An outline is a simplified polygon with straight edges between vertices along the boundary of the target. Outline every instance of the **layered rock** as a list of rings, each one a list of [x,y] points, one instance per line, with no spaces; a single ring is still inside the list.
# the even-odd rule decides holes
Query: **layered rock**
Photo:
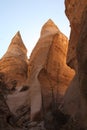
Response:
[[[30,89],[31,107],[31,117],[32,121],[34,119],[36,115],[40,115],[38,113],[40,112],[42,108],[42,106],[43,102],[46,109],[51,106],[52,100],[52,88],[56,96],[54,97],[57,98],[58,96],[59,101],[63,96],[68,86],[68,85],[72,78],[74,74],[74,71],[69,68],[66,64],[66,56],[67,52],[68,40],[65,35],[61,33],[57,27],[53,22],[52,20],[48,20],[44,25],[42,28],[41,33],[41,35],[30,57],[29,64],[29,69],[28,73]],[[42,99],[44,100],[42,103]]]
[[[68,65],[75,69],[77,69],[77,63],[76,52],[76,48],[78,41],[81,28],[81,20],[83,12],[84,12],[87,5],[87,1],[85,0],[65,0],[65,4],[66,8],[65,12],[70,22],[71,30],[69,45],[68,51],[67,62]]]
[[[13,88],[16,83],[16,87],[21,85],[26,80],[27,76],[27,69],[28,71],[27,62],[27,51],[26,47],[25,47],[20,35],[19,31],[14,37],[11,42],[10,46],[9,46],[7,51],[5,55],[1,58],[0,63],[0,73],[4,73],[6,78],[5,81],[7,85],[8,83],[8,88],[11,89]]]
[[[0,74],[4,75],[4,83],[6,84],[6,88],[5,86],[4,91],[7,90],[5,94],[4,95],[6,99],[6,101],[8,105],[11,112],[15,114],[17,109],[19,108],[27,102],[28,95],[28,91],[21,91],[23,87],[25,87],[27,84],[27,79],[28,63],[27,54],[27,50],[21,38],[21,36],[19,32],[13,37],[13,38],[9,46],[7,51],[0,61]],[[28,85],[27,87],[29,88]],[[27,90],[29,90],[28,88]]]
[[[86,73],[87,67],[86,68],[87,64],[86,62],[87,56],[87,49],[86,45],[87,39],[87,21],[86,23],[87,17],[87,2],[86,0],[80,1],[82,0],[67,0],[65,1],[66,7],[66,13],[69,19],[71,27],[71,31],[69,45],[68,51],[67,64],[76,70],[76,74],[67,91],[64,98],[64,101],[62,109],[64,110],[64,112],[69,114],[78,122],[81,127],[87,128],[87,95],[86,97],[87,89],[87,79],[86,81],[87,75]]]

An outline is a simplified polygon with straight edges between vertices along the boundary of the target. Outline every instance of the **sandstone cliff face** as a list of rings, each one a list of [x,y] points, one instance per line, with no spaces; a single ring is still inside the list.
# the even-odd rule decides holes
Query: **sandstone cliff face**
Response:
[[[0,73],[4,73],[6,79],[5,80],[6,84],[8,84],[8,88],[11,89],[16,85],[16,87],[21,85],[26,80],[27,76],[28,65],[27,64],[27,51],[26,47],[25,47],[20,35],[19,31],[14,37],[11,42],[10,46],[9,46],[7,51],[5,55],[1,58],[0,63]]]
[[[0,130],[23,130],[22,128],[18,128],[17,125],[21,126],[19,125],[21,124],[15,124],[19,116],[20,116],[18,112],[16,111],[21,107],[25,105],[25,102],[27,107],[27,97],[28,92],[19,91],[26,85],[27,75],[28,66],[27,59],[27,50],[22,41],[20,33],[18,32],[14,37],[12,40],[10,45],[7,51],[4,56],[0,59],[0,107]],[[23,112],[20,113],[23,114]],[[28,117],[29,119],[29,114]]]
[[[52,20],[48,20],[42,28],[41,33],[40,39],[38,41],[30,57],[29,64],[29,69],[28,73],[29,79],[30,90],[31,104],[31,118],[34,119],[34,118],[39,111],[40,113],[42,106],[42,97],[43,97],[45,108],[48,108],[52,102],[52,85],[53,87],[54,95],[58,95],[59,96],[58,99],[60,100],[63,96],[68,86],[68,85],[72,78],[74,74],[74,71],[69,68],[66,64],[66,56],[67,52],[68,40],[64,34],[62,34]],[[58,88],[58,93],[57,91]],[[56,96],[55,98],[57,98]]]
[[[23,41],[22,41],[20,33],[18,32],[14,37],[11,42],[10,46],[9,46],[7,51],[5,55],[4,55],[0,61],[0,74],[4,76],[4,83],[6,84],[6,88],[4,88],[4,92],[6,90],[5,94],[3,95],[6,97],[6,101],[8,105],[11,112],[15,114],[16,114],[16,110],[22,105],[24,105],[27,101],[28,95],[27,97],[28,91],[20,91],[23,87],[27,85],[27,76],[28,66],[27,51],[26,47],[24,45]]]
[[[81,28],[81,20],[83,12],[84,12],[87,5],[87,1],[85,0],[65,0],[65,4],[66,8],[65,12],[70,22],[71,30],[69,45],[67,60],[67,64],[72,67],[72,68],[77,69],[77,63],[76,52],[76,48],[78,41]]]
[[[70,66],[76,70],[76,74],[67,91],[64,98],[64,101],[62,109],[67,113],[71,115],[75,120],[77,120],[80,125],[86,129],[87,127],[87,99],[86,95],[87,91],[87,77],[86,73],[87,67],[86,68],[87,64],[86,62],[87,56],[87,49],[86,45],[87,41],[87,1],[85,0],[81,1],[75,0],[69,1],[71,0],[67,0],[65,1],[66,7],[66,13],[70,21],[71,29],[70,39],[68,52],[67,63]]]

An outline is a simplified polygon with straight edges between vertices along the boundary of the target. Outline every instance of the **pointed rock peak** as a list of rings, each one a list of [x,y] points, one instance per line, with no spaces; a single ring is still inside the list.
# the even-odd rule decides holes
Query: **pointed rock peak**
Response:
[[[53,34],[57,32],[59,32],[59,30],[55,23],[50,19],[43,25],[41,32],[41,35],[46,34],[48,33]]]
[[[21,37],[20,31],[18,31],[15,36]]]
[[[20,32],[18,31],[13,38],[12,41],[18,39],[16,40],[20,39],[23,43]]]
[[[25,46],[21,37],[21,35],[19,31],[18,31],[13,38],[12,37],[11,43],[9,47],[10,48],[12,46],[19,46],[19,50],[20,48],[26,50],[27,51],[26,47]]]
[[[55,23],[50,19],[44,24],[49,25],[54,25],[55,27]]]
[[[53,26],[56,27],[58,30],[58,28],[54,22],[50,19],[42,26],[45,27]]]
[[[16,56],[28,57],[27,56],[27,50],[23,42],[19,31],[18,31],[12,39],[10,44],[7,50],[7,51],[3,57]]]

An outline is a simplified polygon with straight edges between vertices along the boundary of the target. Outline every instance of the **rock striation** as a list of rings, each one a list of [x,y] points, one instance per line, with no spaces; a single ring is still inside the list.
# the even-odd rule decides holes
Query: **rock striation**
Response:
[[[86,64],[87,58],[87,46],[86,48],[87,36],[87,2],[86,0],[80,1],[82,0],[65,0],[66,9],[65,11],[68,18],[70,22],[71,27],[71,31],[69,44],[67,60],[67,64],[71,67],[75,69],[76,73],[76,74],[67,91],[64,97],[63,107],[62,108],[64,112],[70,114],[71,116],[75,121],[76,119],[79,124],[79,126],[83,127],[83,128],[87,129],[87,95],[86,97],[87,89],[87,70],[87,62]]]
[[[85,10],[87,3],[87,1],[85,0],[81,1],[83,0],[65,0],[65,5],[66,7],[65,12],[70,22],[71,31],[69,45],[68,49],[67,62],[68,65],[75,69],[77,69],[77,59],[76,52],[76,48],[78,41],[80,33],[81,27],[81,23],[82,15]]]
[[[26,80],[27,76],[28,65],[27,64],[28,59],[27,58],[27,51],[26,47],[25,47],[23,42],[21,38],[21,36],[19,32],[17,32],[17,33],[12,40],[10,46],[9,46],[7,51],[5,55],[0,59],[0,73],[4,73],[5,77],[5,81],[7,85],[8,83],[8,88],[11,89],[15,87],[16,84],[16,87],[21,85]]]
[[[68,85],[72,79],[72,78],[74,75],[74,71],[67,66],[66,63],[66,57],[67,53],[68,41],[67,37],[63,34],[62,34],[58,28],[50,18],[43,26],[42,28],[40,37],[36,45],[31,54],[29,62],[28,73],[30,90],[31,106],[31,120],[34,120],[40,113],[42,109],[42,104],[44,105],[45,109],[48,109],[50,106],[52,102],[52,87],[55,94],[53,95],[58,95],[54,97],[57,98],[57,96],[60,103],[60,99],[63,98],[63,97],[68,86]],[[43,100],[45,101],[42,101]]]
[[[65,113],[68,113],[69,115],[73,114],[74,109],[70,112],[70,107],[72,107],[72,105],[67,105],[68,101],[71,101],[72,96],[74,100],[77,98],[77,102],[80,102],[80,89],[76,87],[78,86],[79,82],[77,75],[75,77],[72,81],[72,79],[75,73],[73,69],[72,69],[66,64],[66,60],[68,45],[68,40],[66,36],[62,33],[51,19],[50,19],[42,26],[40,37],[35,47],[32,52],[29,60],[28,61],[27,54],[27,50],[22,40],[21,36],[19,32],[14,36],[9,46],[7,51],[4,56],[0,59],[0,104],[2,107],[0,108],[0,124],[2,124],[0,127],[1,130],[5,129],[4,123],[7,127],[7,130],[10,129],[14,130],[13,129],[17,130],[22,129],[20,130],[29,129],[45,129],[43,130],[50,129],[58,129],[68,120],[68,116],[64,115],[58,108],[62,109],[61,108],[60,104],[63,103],[63,112],[65,109]],[[76,97],[73,97],[73,92],[74,94],[78,93]],[[75,86],[77,89],[74,90],[72,86]],[[78,106],[77,104],[75,111],[76,113],[76,108],[78,111]],[[68,89],[69,84],[71,87],[71,89]],[[69,100],[68,99],[68,94],[66,93],[69,93]],[[78,62],[80,66],[79,60],[78,58]],[[2,117],[3,119],[2,121],[1,119]],[[40,124],[41,128],[39,127]],[[60,120],[61,117],[61,122]]]
[[[29,93],[29,87],[27,83],[27,78],[28,78],[27,74],[28,70],[28,65],[27,50],[22,40],[21,36],[19,32],[17,32],[17,33],[13,38],[9,46],[7,51],[4,56],[0,59],[0,80],[1,84],[3,81],[4,85],[2,87],[0,84],[0,89],[3,91],[1,92],[3,99],[4,99],[8,109],[9,109],[9,113],[11,113],[17,117],[17,119],[19,115],[18,110],[19,110],[26,106],[26,108],[29,107],[29,101],[28,97]],[[14,120],[13,124],[15,124],[15,120],[13,119]],[[24,112],[21,112],[21,116],[23,113]],[[0,104],[1,106],[3,105],[1,104]],[[29,119],[29,116],[28,117]]]

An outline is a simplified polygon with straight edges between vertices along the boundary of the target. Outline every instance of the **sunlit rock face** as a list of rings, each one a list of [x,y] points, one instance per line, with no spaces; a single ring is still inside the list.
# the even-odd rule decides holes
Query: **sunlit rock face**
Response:
[[[24,45],[23,41],[22,41],[20,33],[18,32],[13,38],[9,46],[7,51],[3,57],[1,58],[0,63],[0,73],[4,73],[6,79],[5,80],[6,84],[8,84],[8,88],[11,89],[15,86],[13,85],[16,84],[16,87],[21,85],[26,80],[27,76],[28,65],[27,64],[27,50],[25,46]]]
[[[76,74],[72,82],[71,82],[69,87],[64,97],[63,105],[62,109],[65,110],[63,111],[69,114],[76,120],[77,120],[80,125],[86,129],[87,127],[87,95],[86,97],[87,91],[87,61],[87,44],[86,46],[87,40],[87,1],[85,0],[65,0],[66,10],[66,15],[67,15],[70,22],[71,27],[71,31],[69,43],[68,53],[67,60],[67,64],[76,70]]]
[[[74,74],[74,71],[69,68],[66,64],[66,57],[68,44],[68,40],[66,36],[60,32],[58,28],[54,23],[52,20],[48,20],[43,26],[42,28],[40,37],[35,47],[32,52],[30,57],[29,64],[28,73],[30,90],[31,104],[31,119],[33,120],[35,117],[36,116],[40,115],[40,112],[42,108],[42,103],[45,103],[44,104],[46,109],[49,107],[52,102],[52,88],[53,86],[54,96],[59,100],[58,103],[61,100],[68,86],[68,85],[72,78]],[[42,96],[44,101],[42,102]]]
[[[27,102],[28,95],[28,91],[21,91],[22,88],[27,85],[28,88],[27,81],[28,64],[27,54],[27,50],[21,38],[21,36],[19,32],[13,37],[13,38],[9,46],[7,51],[3,57],[1,58],[0,63],[0,74],[4,76],[4,83],[6,84],[6,88],[5,86],[4,91],[6,90],[6,93],[3,95],[6,97],[6,101],[8,105],[10,110],[12,113],[16,113],[16,110],[21,106],[25,104],[25,102]]]
[[[24,90],[26,90],[25,88],[27,87],[27,90],[29,90],[29,87],[27,83],[27,79],[28,63],[27,54],[27,50],[22,40],[20,33],[18,32],[13,38],[9,46],[7,51],[4,56],[0,59],[0,107],[0,130],[19,130],[19,128],[16,128],[16,118],[18,119],[20,115],[19,113],[21,113],[22,116],[23,112],[23,111],[19,110],[26,106],[26,110],[28,105],[29,107],[29,96],[28,98],[29,92]],[[28,114],[28,118],[29,120],[29,116]],[[21,112],[18,113],[18,111],[19,111]],[[25,119],[25,114],[24,117]],[[19,123],[18,125],[20,125]]]

